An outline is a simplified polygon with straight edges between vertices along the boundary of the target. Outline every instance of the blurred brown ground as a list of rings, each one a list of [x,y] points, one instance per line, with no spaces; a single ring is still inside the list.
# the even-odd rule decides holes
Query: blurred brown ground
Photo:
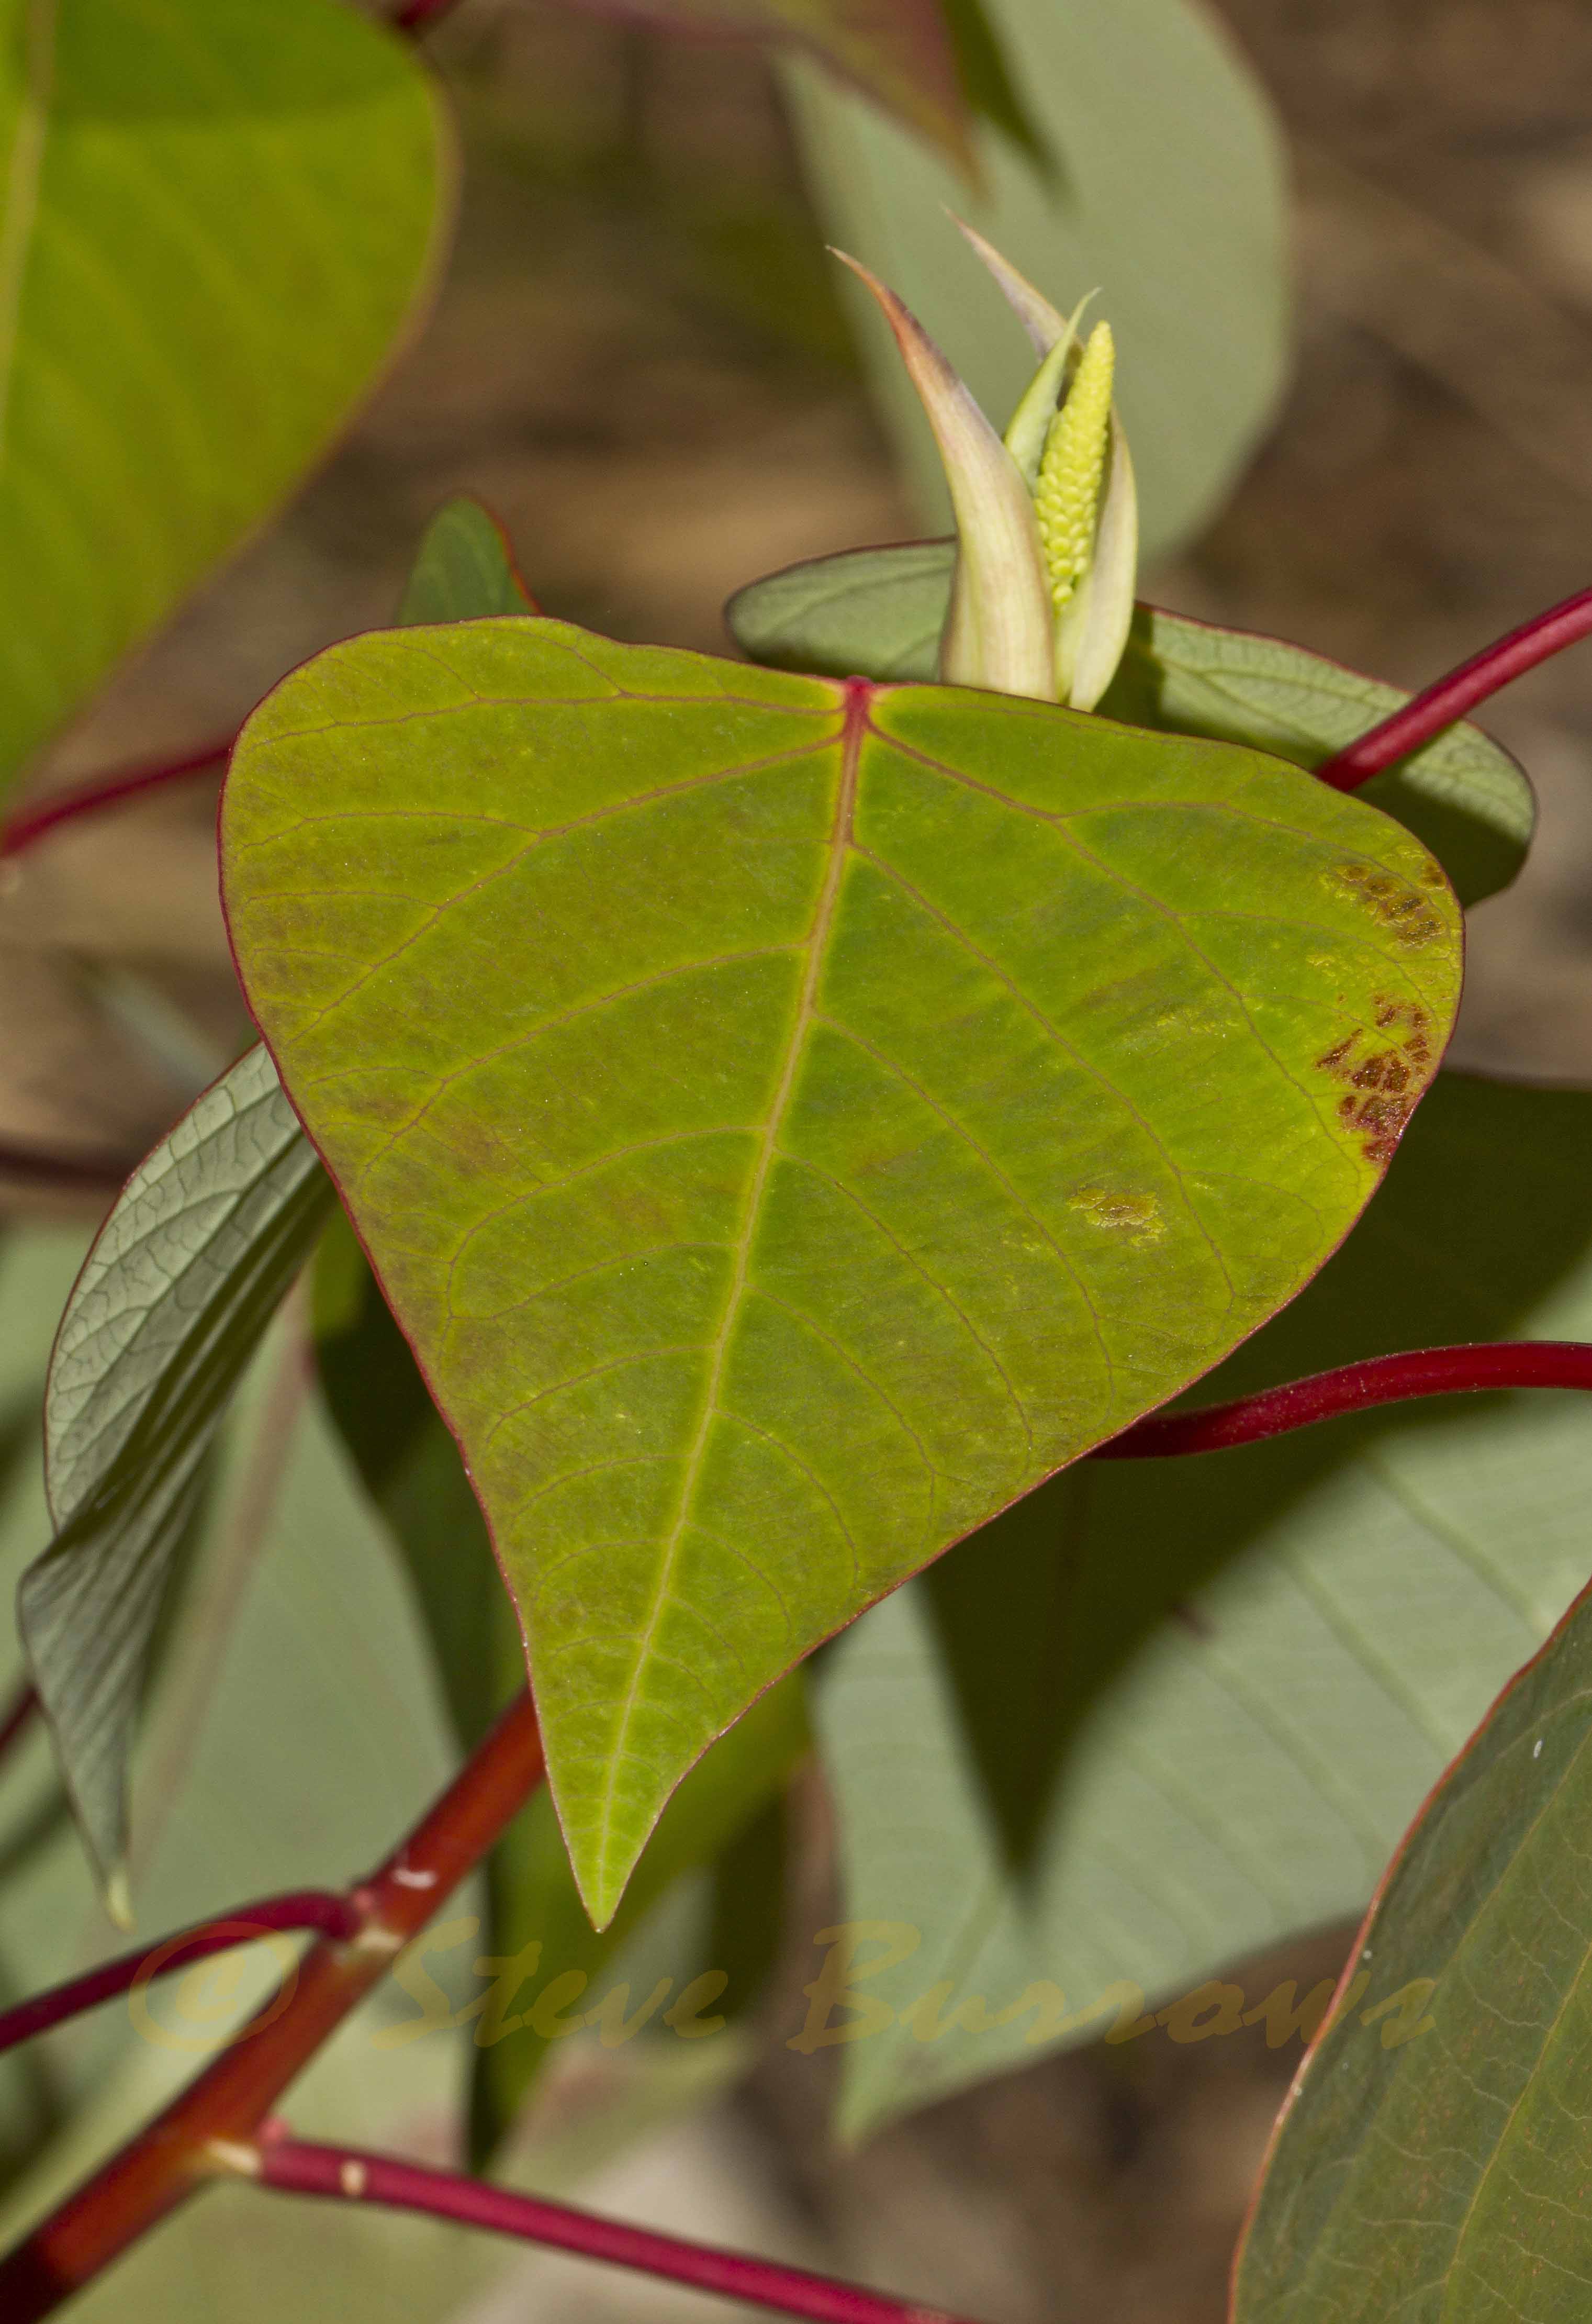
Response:
[[[853,374],[769,78],[755,55],[657,39],[524,0],[469,0],[433,48],[458,96],[468,161],[458,254],[438,313],[327,472],[53,754],[41,788],[225,729],[282,670],[332,637],[386,618],[419,527],[446,492],[474,488],[502,513],[544,605],[621,635],[719,647],[719,604],[732,586],[796,558],[911,529]],[[1592,13],[1582,0],[1221,0],[1296,140],[1301,353],[1288,407],[1226,513],[1148,592],[1188,610],[1281,632],[1403,684],[1417,684],[1539,607],[1592,580]],[[836,2156],[822,2135],[822,2071],[771,2046],[723,2136],[666,2172],[671,2225],[711,2230],[724,2173],[753,2166],[758,2199],[734,2214],[740,2236],[801,2235],[812,2257],[992,2319],[1217,2324],[1231,2241],[1296,2049],[1268,2052],[1258,2033],[1182,2049],[1163,2037],[1048,2063],[934,2108],[854,2156]],[[203,784],[41,845],[0,881],[0,1139],[115,1157],[139,1154],[243,1036],[215,899],[209,798]],[[1477,916],[1463,1054],[1550,1076],[1592,1071],[1592,646],[1537,672],[1488,714],[1540,787],[1543,835],[1520,886]],[[492,2318],[644,2312],[650,2295],[560,2278],[557,2292],[492,2306]],[[1342,1931],[1293,1948],[1243,1980],[1315,1982],[1344,1950]],[[797,1926],[823,1909],[825,1856],[819,1838]]]

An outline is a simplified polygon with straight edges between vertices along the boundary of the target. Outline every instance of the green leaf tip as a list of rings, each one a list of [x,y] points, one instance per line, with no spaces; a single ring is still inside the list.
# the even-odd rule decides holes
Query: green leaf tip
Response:
[[[106,1877],[102,1893],[104,1907],[108,1918],[118,1931],[130,1933],[136,1928],[129,1877],[125,1866],[119,1864]]]
[[[248,1000],[465,1459],[523,1624],[557,1807],[591,1919],[607,1923],[664,1804],[686,1770],[785,1671],[960,1536],[1197,1377],[1299,1290],[1357,1218],[1446,1041],[1459,987],[1459,914],[1437,866],[1400,825],[1271,758],[956,687],[841,683],[605,640],[564,622],[512,617],[349,640],[293,673],[255,713],[235,752],[222,811],[225,908]]]
[[[1042,360],[1005,433],[1006,463],[994,458],[995,432],[947,360],[901,301],[858,262],[836,253],[869,287],[888,318],[939,446],[957,521],[957,558],[950,613],[941,643],[938,674],[947,681],[1092,709],[1115,676],[1131,626],[1137,564],[1137,503],[1127,440],[1111,399],[1117,352],[1110,324],[1099,321],[1080,350],[1076,335],[1085,300],[1067,318],[973,228],[953,220],[1017,313]],[[1045,646],[1040,654],[1035,598],[1045,603]]]
[[[424,534],[398,611],[400,624],[421,625],[506,614],[535,614],[539,611],[515,565],[511,544],[501,521],[477,499],[464,493],[447,501],[432,519]]]

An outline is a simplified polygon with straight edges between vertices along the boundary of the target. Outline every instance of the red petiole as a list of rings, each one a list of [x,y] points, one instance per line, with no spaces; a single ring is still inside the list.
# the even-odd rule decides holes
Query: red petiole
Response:
[[[359,1907],[346,1896],[326,1891],[298,1891],[253,1901],[231,1915],[181,1930],[154,1949],[132,1951],[0,2012],[0,2054],[136,1987],[187,1969],[204,1958],[235,1949],[271,1933],[311,1932],[348,1941],[357,1936],[362,1924]]]
[[[1150,1416],[1092,1451],[1091,1459],[1127,1459],[1173,1457],[1220,1450],[1275,1437],[1334,1417],[1396,1402],[1447,1394],[1531,1387],[1592,1390],[1592,1344],[1558,1342],[1514,1342],[1445,1347],[1370,1359],[1202,1409]]]
[[[269,2129],[256,2147],[221,2159],[264,2188],[349,2201],[368,2202],[458,2222],[625,2267],[820,2324],[952,2324],[943,2312],[751,2255],[699,2245],[447,2172],[373,2153],[308,2143]]]
[[[1414,696],[1409,703],[1315,770],[1317,779],[1333,788],[1348,791],[1427,745],[1489,696],[1523,674],[1592,632],[1592,589],[1586,589],[1542,613],[1486,648]]]
[[[193,779],[223,767],[237,737],[235,733],[215,739],[176,760],[153,761],[89,780],[51,795],[17,810],[0,831],[0,859],[19,856],[62,824],[106,810],[173,782]]]
[[[8,1180],[43,1192],[81,1193],[113,1199],[120,1191],[141,1157],[129,1160],[95,1158],[0,1142],[0,1180]]]
[[[355,1930],[321,1937],[266,2003],[188,2088],[0,2262],[0,2313],[8,2324],[31,2324],[54,2311],[215,2175],[211,2143],[252,2141],[282,2093],[365,1995],[383,1978],[396,1955],[493,1845],[542,1776],[542,1753],[530,1698],[526,1692],[506,1711],[425,1817],[370,1879],[348,1893]]]

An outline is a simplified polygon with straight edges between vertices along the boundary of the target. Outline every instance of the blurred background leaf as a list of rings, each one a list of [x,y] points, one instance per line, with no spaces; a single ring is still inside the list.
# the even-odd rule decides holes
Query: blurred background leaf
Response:
[[[916,140],[926,140],[965,180],[976,167],[969,137],[970,113],[974,110],[998,117],[1009,134],[1023,132],[1023,114],[976,0],[961,0],[953,15],[937,0],[621,0],[624,14],[676,32],[767,40],[810,53],[897,120]]]
[[[0,303],[0,780],[5,780],[101,679],[301,477],[369,388],[436,268],[446,170],[441,119],[425,76],[403,42],[332,0],[285,0],[264,14],[249,0],[113,0],[89,12],[6,0],[0,23],[0,128],[13,157]]]
[[[1179,544],[1210,515],[1274,411],[1284,374],[1288,317],[1284,192],[1278,131],[1265,96],[1215,19],[1194,0],[989,0],[989,21],[1057,171],[1040,171],[1007,139],[985,134],[979,149],[989,190],[979,199],[902,132],[796,66],[788,77],[816,203],[831,239],[865,262],[901,296],[939,343],[996,426],[1002,428],[1034,368],[1026,337],[943,212],[958,210],[1064,310],[1096,286],[1118,342],[1118,397],[1137,473],[1146,557]],[[931,438],[887,332],[862,299],[843,289],[882,415],[911,477],[926,530],[943,530],[948,505]]]

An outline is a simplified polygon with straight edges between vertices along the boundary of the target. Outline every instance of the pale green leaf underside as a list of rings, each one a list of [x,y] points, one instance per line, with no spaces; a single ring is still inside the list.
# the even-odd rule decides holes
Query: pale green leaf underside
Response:
[[[232,1393],[277,1305],[319,1231],[331,1201],[329,1185],[281,1091],[267,1052],[256,1047],[207,1092],[133,1175],[97,1237],[60,1323],[45,1397],[46,1476],[56,1540],[23,1577],[18,1595],[21,1630],[82,1830],[103,1877],[115,1875],[125,1849],[125,1769],[150,1643],[168,1573],[202,1486],[204,1462]]]
[[[1583,1595],[1549,1647],[1508,1689],[1410,1834],[1365,1929],[1356,1966],[1374,1972],[1378,1996],[1420,1984],[1403,2023],[1413,2038],[1385,2047],[1385,2028],[1351,2009],[1323,2037],[1284,2121],[1241,2257],[1234,2310],[1242,2324],[1374,2324],[1394,2315],[1423,2324],[1451,2319],[1531,2318],[1532,2324],[1578,2324],[1587,2311],[1587,2060],[1592,2024],[1587,1829],[1592,1812],[1592,1601]]]
[[[888,1927],[892,1940],[859,1949],[857,1987],[891,2015],[842,2051],[833,2124],[842,2138],[855,2141],[931,2099],[1042,2053],[1031,2015],[991,2025],[1053,1962],[1025,1910],[1026,1897],[1003,1855],[959,1717],[951,1679],[921,1583],[915,1581],[869,1613],[831,1651],[812,1693],[814,1731],[836,1819],[843,1923]],[[988,2005],[980,2032],[955,2022],[974,1995]],[[927,2025],[916,2015],[916,2005],[938,1986],[948,1987]],[[1069,1998],[1089,1999],[1073,1983]]]
[[[1099,706],[1100,715],[1156,729],[1239,742],[1312,769],[1410,699],[1406,694],[1293,644],[1258,633],[1225,629],[1141,604],[1118,677]],[[890,680],[933,679],[949,600],[954,542],[934,540],[839,554],[801,564],[752,583],[731,598],[725,616],[736,641],[754,660],[774,667]],[[1404,764],[1366,785],[1361,795],[1406,824],[1439,857],[1468,907],[1507,885],[1519,871],[1532,835],[1535,801],[1514,759],[1475,725],[1461,722]]]
[[[441,120],[424,76],[403,43],[332,0],[0,0],[0,782],[294,483],[349,413],[411,311],[434,254],[441,168]]]
[[[1298,1288],[1353,1222],[1447,1037],[1459,977],[1458,911],[1434,862],[1398,825],[1261,756],[951,688],[851,689],[518,621],[350,641],[292,676],[254,715],[234,759],[223,816],[226,907],[249,1001],[462,1446],[526,1625],[553,1786],[587,1905],[604,1921],[666,1797],[708,1742],[810,1647],[994,1510],[1201,1372]]]

